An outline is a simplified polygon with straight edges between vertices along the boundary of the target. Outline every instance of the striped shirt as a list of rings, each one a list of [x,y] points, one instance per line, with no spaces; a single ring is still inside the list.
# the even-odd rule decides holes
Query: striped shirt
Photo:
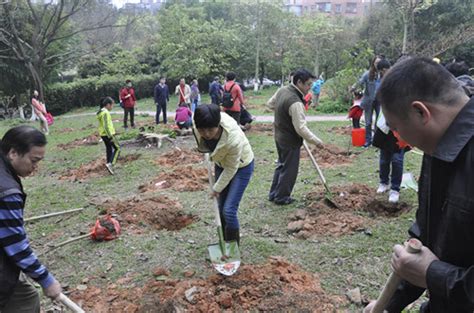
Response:
[[[30,247],[29,242],[27,238],[23,220],[23,209],[24,201],[20,194],[12,194],[0,199],[0,247],[7,255],[23,272],[36,281],[44,288],[48,287],[54,282],[54,278],[40,262]]]

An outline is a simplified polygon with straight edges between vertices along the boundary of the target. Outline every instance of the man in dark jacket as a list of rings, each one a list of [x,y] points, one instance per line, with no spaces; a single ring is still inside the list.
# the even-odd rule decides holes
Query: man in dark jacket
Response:
[[[154,89],[154,99],[156,107],[156,113],[155,118],[156,124],[159,124],[159,119],[161,111],[163,111],[163,123],[167,125],[167,103],[169,100],[169,89],[167,85],[166,84],[166,78],[161,76],[159,84],[156,85]]]
[[[211,103],[213,104],[220,105],[221,97],[222,99],[223,88],[219,81],[219,77],[216,76],[211,84],[210,83],[209,94],[211,99]]]
[[[23,312],[40,313],[40,303],[37,291],[30,283],[25,280],[24,273],[42,286],[44,294],[54,300],[61,294],[61,287],[58,282],[39,261],[30,247],[24,227],[23,217],[26,195],[23,190],[20,177],[25,177],[34,172],[38,164],[43,158],[45,153],[46,139],[44,135],[36,129],[28,126],[18,126],[7,131],[0,144],[0,312],[4,313]]]
[[[427,58],[411,58],[403,61],[392,67],[383,79],[378,95],[388,126],[410,144],[419,148],[425,152],[423,160],[419,185],[419,207],[416,214],[416,220],[409,231],[410,236],[419,239],[424,245],[419,254],[410,254],[400,245],[394,246],[391,264],[395,273],[403,279],[388,305],[385,309],[389,312],[400,312],[409,304],[421,296],[425,290],[429,290],[429,301],[422,305],[421,312],[435,313],[440,312],[472,313],[474,309],[474,105],[474,99],[469,99],[456,79],[442,66]],[[370,312],[373,302],[363,312]]]
[[[300,150],[304,140],[312,144],[317,145],[321,145],[321,140],[309,130],[306,124],[304,105],[304,97],[311,88],[315,76],[305,69],[302,69],[295,72],[292,79],[292,83],[288,86],[280,88],[271,98],[266,106],[275,111],[274,116],[274,133],[276,146],[278,154],[278,164],[275,170],[272,183],[270,190],[268,199],[278,205],[286,205],[291,204],[294,200],[291,195],[298,173],[300,154]]]

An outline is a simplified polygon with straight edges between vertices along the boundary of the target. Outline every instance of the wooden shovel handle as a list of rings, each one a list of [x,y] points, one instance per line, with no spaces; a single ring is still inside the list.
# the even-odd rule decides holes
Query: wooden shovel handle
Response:
[[[85,313],[85,311],[78,305],[62,293],[61,293],[58,299],[60,302],[72,311],[76,313]]]
[[[402,279],[399,276],[392,272],[389,277],[385,286],[383,290],[379,296],[373,308],[372,309],[371,313],[383,313],[386,306],[395,292]],[[413,254],[419,253],[421,251],[422,243],[418,239],[412,238],[408,240],[406,247],[406,251]]]

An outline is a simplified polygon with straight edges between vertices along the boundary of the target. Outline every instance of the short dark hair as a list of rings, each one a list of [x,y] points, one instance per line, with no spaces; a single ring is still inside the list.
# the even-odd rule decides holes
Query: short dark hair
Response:
[[[234,72],[230,71],[231,72],[227,72],[226,75],[226,79],[229,80],[234,80],[236,78],[236,74]]]
[[[124,82],[127,84],[133,82],[129,79],[128,79]]]
[[[377,98],[383,107],[387,110],[401,117],[406,117],[408,113],[408,106],[414,101],[422,101],[430,103],[449,105],[454,105],[460,98],[465,93],[455,78],[442,66],[430,59],[425,57],[412,57],[396,63],[388,72],[382,80],[381,84],[377,92]]]
[[[445,68],[456,77],[469,74],[469,66],[466,62],[462,61],[458,62],[453,62],[446,64]]]
[[[295,84],[300,80],[304,83],[310,79],[315,79],[316,77],[316,76],[312,74],[312,73],[305,69],[299,69],[294,72],[293,79],[292,83]]]
[[[390,68],[391,64],[390,63],[387,59],[383,58],[384,59],[381,59],[378,63],[376,67],[379,71],[383,69],[387,69]]]
[[[1,147],[1,151],[5,156],[9,153],[11,149],[14,149],[18,154],[23,155],[29,152],[31,148],[35,146],[42,147],[46,145],[47,141],[45,135],[37,129],[30,126],[22,125],[9,129],[5,134],[1,140],[0,147]]]
[[[221,117],[220,107],[214,104],[207,104],[198,106],[195,110],[193,120],[194,118],[194,124],[196,128],[209,128],[218,127],[220,123]]]

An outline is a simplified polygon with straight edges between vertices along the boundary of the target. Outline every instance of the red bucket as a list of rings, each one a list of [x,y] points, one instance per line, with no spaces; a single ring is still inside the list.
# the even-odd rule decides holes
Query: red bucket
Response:
[[[356,129],[352,129],[352,145],[355,146],[363,146],[365,143],[365,128],[354,128]]]

